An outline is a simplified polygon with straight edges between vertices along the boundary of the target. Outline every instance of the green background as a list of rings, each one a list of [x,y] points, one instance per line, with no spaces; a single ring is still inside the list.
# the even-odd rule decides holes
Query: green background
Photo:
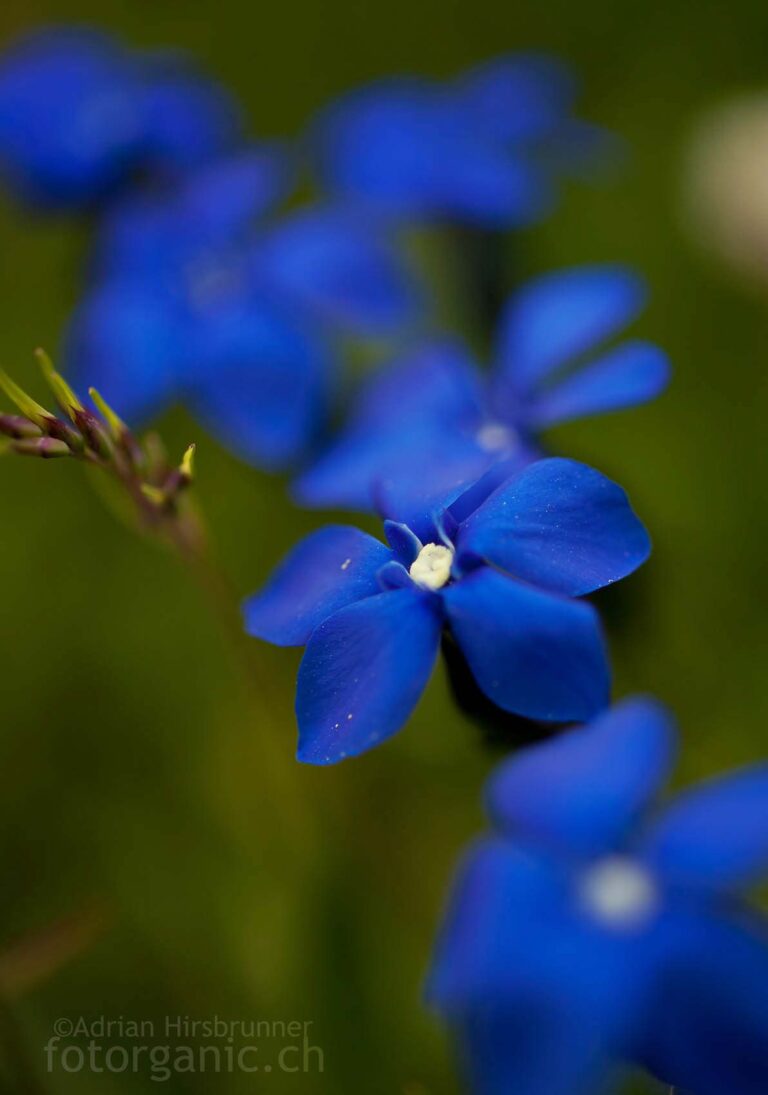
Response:
[[[4,459],[0,464],[0,879],[1,980],[8,1001],[4,1043],[25,1054],[43,1092],[146,1092],[160,1088],[146,1074],[46,1073],[43,1051],[57,1016],[161,1020],[166,1015],[312,1021],[311,1041],[324,1050],[324,1073],[174,1076],[165,1086],[174,1092],[241,1091],[430,1095],[456,1090],[448,1048],[418,998],[434,929],[457,852],[482,824],[478,789],[494,758],[450,703],[442,669],[404,733],[373,754],[327,771],[287,766],[287,786],[276,789],[266,776],[270,763],[293,752],[292,686],[297,654],[252,646],[267,688],[246,689],[227,637],[203,595],[171,556],[128,533],[108,514],[76,465]],[[676,365],[672,391],[652,407],[562,429],[554,441],[561,450],[592,463],[624,484],[653,534],[656,554],[609,615],[618,695],[640,690],[658,693],[679,715],[685,744],[677,779],[684,782],[763,756],[768,711],[765,516],[768,302],[697,252],[680,227],[681,169],[686,138],[701,113],[735,91],[768,84],[768,9],[751,1],[630,4],[404,0],[254,5],[232,0],[72,3],[6,0],[0,18],[0,38],[51,21],[90,21],[142,45],[175,44],[189,48],[244,100],[255,134],[296,133],[326,97],[372,76],[405,70],[441,76],[509,48],[551,49],[573,63],[584,79],[583,114],[625,136],[633,158],[621,177],[597,187],[571,186],[555,217],[515,241],[515,277],[579,261],[631,262],[648,276],[654,297],[636,332],[665,346]],[[78,290],[86,230],[64,218],[37,222],[7,203],[0,206],[1,363],[39,393],[30,356],[36,344],[54,348]],[[281,482],[234,462],[179,411],[161,423],[173,450],[198,440],[199,495],[215,534],[219,555],[239,594],[253,590],[294,540],[324,519],[290,507]],[[92,906],[103,910],[104,929],[69,963],[54,960],[73,930],[59,927],[19,953],[19,939]],[[265,1064],[286,1040],[259,1042]]]

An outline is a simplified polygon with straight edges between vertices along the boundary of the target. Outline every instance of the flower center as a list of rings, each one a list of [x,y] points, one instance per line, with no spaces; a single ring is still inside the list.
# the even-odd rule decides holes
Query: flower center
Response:
[[[594,918],[610,928],[633,929],[643,926],[656,913],[660,898],[657,886],[652,876],[628,857],[614,856],[600,861],[587,871],[580,882],[580,895],[584,905]]]
[[[480,427],[476,435],[476,439],[481,448],[490,453],[514,450],[519,443],[519,438],[515,430],[499,422],[489,421]]]
[[[428,543],[421,548],[419,554],[410,567],[409,574],[415,583],[425,589],[436,590],[444,586],[449,581],[454,554],[451,548],[440,544]]]

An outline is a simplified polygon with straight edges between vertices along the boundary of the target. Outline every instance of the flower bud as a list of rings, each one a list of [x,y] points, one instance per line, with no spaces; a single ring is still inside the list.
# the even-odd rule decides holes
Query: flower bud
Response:
[[[0,414],[0,432],[6,436],[14,439],[33,438],[41,436],[41,431],[39,427],[25,417],[13,415]]]
[[[16,441],[11,444],[12,451],[19,455],[33,456],[45,459],[70,456],[74,454],[65,441],[50,437],[41,437],[36,439],[32,438]]]

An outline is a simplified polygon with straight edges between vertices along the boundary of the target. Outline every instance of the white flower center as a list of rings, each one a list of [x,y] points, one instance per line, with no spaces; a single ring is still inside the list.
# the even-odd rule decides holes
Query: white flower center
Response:
[[[587,871],[581,880],[580,893],[583,904],[593,917],[608,927],[631,930],[642,926],[651,918],[658,908],[660,897],[656,883],[648,872],[629,858],[615,856],[601,860]]]
[[[501,423],[490,421],[480,427],[476,435],[477,443],[486,451],[492,453],[513,450],[519,443],[519,438],[515,430]]]
[[[415,583],[425,589],[436,590],[444,586],[449,580],[454,554],[451,548],[440,544],[428,543],[421,548],[419,554],[410,567],[409,573]]]

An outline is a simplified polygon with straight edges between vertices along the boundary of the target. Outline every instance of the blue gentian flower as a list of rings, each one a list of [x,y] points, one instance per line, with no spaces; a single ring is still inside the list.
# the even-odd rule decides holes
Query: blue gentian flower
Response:
[[[142,420],[172,401],[183,400],[227,444],[245,458],[263,466],[280,467],[296,458],[312,437],[325,413],[332,376],[332,337],[339,333],[387,336],[408,326],[419,310],[409,274],[392,246],[367,219],[330,208],[303,208],[267,225],[258,220],[286,191],[291,175],[283,151],[267,146],[247,150],[190,174],[170,192],[150,190],[120,204],[105,218],[94,262],[94,284],[73,318],[66,354],[70,370],[122,408],[129,421]]]
[[[239,112],[230,97],[217,85],[199,75],[183,58],[173,54],[132,52],[108,36],[91,30],[65,28],[37,32],[23,39],[0,57],[0,171],[17,195],[33,205],[56,207],[82,206],[100,199],[138,170],[169,174],[195,167],[229,149],[240,130]]]
[[[602,265],[570,269],[536,278],[510,299],[500,323],[493,372],[484,378],[466,349],[455,341],[432,343],[376,375],[365,386],[345,428],[327,452],[297,481],[296,495],[303,504],[367,510],[374,506],[381,481],[397,482],[404,497],[411,489],[421,496],[431,492],[436,500],[451,495],[501,461],[508,473],[543,455],[539,433],[550,426],[587,415],[602,413],[646,402],[664,390],[670,370],[663,351],[649,343],[631,339],[606,348],[606,342],[622,332],[643,308],[646,293],[640,278],[622,267]]]
[[[429,525],[423,520],[418,531],[390,519],[384,524],[389,546],[352,527],[329,526],[307,537],[287,557],[264,589],[244,605],[247,632],[278,645],[307,645],[298,676],[296,707],[299,730],[299,760],[326,765],[362,753],[400,730],[428,682],[444,627],[454,636],[481,690],[500,708],[535,719],[555,721],[589,718],[607,704],[610,674],[597,614],[581,597],[631,573],[646,559],[650,549],[647,535],[620,488],[593,469],[569,460],[551,459],[534,464],[498,487],[478,506],[471,491]]]
[[[653,700],[638,698],[621,703],[589,726],[574,729],[505,761],[489,782],[487,800],[496,832],[472,848],[458,876],[429,981],[429,996],[457,1034],[474,1092],[487,1095],[595,1095],[624,1061],[647,1066],[666,1082],[694,1095],[762,1095],[768,1088],[768,926],[739,905],[734,892],[768,871],[768,766],[747,769],[687,793],[660,814],[648,816],[648,808],[672,762],[675,740],[669,715]]]
[[[596,128],[573,118],[574,83],[569,71],[552,57],[522,54],[503,57],[472,70],[455,81],[443,83],[416,79],[389,79],[351,93],[325,110],[316,129],[317,160],[322,181],[332,191],[393,216],[415,220],[455,220],[492,228],[523,224],[549,211],[554,201],[557,175],[570,170],[583,171],[607,150],[608,138]]]

